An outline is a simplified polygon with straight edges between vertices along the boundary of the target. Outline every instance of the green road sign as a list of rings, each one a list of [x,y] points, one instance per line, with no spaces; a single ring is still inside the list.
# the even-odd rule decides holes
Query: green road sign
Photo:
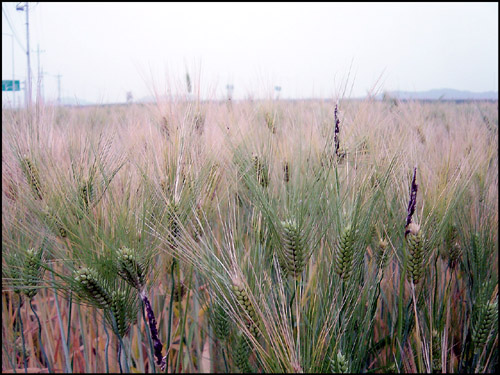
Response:
[[[18,80],[2,80],[2,91],[20,91],[20,81]]]

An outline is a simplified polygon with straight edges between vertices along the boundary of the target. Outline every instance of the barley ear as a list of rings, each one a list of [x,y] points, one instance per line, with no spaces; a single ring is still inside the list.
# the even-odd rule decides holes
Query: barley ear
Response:
[[[439,333],[435,330],[433,330],[432,335],[432,369],[434,373],[438,373],[441,372],[442,365],[441,354],[441,339]]]
[[[390,250],[388,246],[389,242],[385,239],[380,239],[376,248],[376,255],[375,253],[377,267],[383,271],[387,266],[388,263],[390,259]]]
[[[214,328],[215,336],[221,341],[225,341],[229,337],[230,331],[230,320],[228,315],[220,303],[216,303],[214,307]]]
[[[408,250],[408,258],[407,269],[408,273],[407,275],[409,280],[416,284],[418,283],[424,271],[424,264],[426,260],[425,257],[424,242],[421,230],[419,225],[412,222],[406,227],[406,239]]]
[[[112,313],[116,323],[117,334],[121,337],[123,337],[129,332],[131,323],[130,318],[130,314],[127,312],[133,310],[127,304],[126,294],[122,291],[112,291],[111,294],[111,302],[110,309]]]
[[[253,306],[243,285],[239,279],[234,279],[233,284],[231,288],[240,306],[244,312],[244,317],[247,322],[247,327],[254,336],[258,338],[259,332],[257,315]]]
[[[286,269],[288,273],[292,275],[296,278],[300,276],[308,260],[306,254],[304,237],[299,228],[295,219],[291,219],[282,222],[283,231],[282,234],[282,252],[281,256],[282,268]]]
[[[238,334],[236,346],[233,354],[233,358],[236,365],[239,370],[243,373],[252,373],[253,371],[251,367],[249,362],[249,358],[251,351],[251,345],[249,341],[245,335],[241,333]]]
[[[79,283],[80,289],[83,293],[101,309],[109,308],[112,302],[112,298],[111,294],[107,285],[98,275],[97,271],[92,268],[82,268],[76,272],[75,276],[75,280]]]
[[[335,355],[334,353],[333,366],[333,372],[336,373],[348,373],[349,371],[349,364],[347,358],[343,355],[341,351],[339,350]]]
[[[445,240],[446,255],[448,259],[448,263],[451,269],[454,269],[459,262],[460,258],[462,254],[462,250],[458,236],[458,231],[456,225],[451,225],[448,230]]]
[[[488,302],[482,307],[480,313],[478,314],[473,326],[472,339],[475,345],[475,352],[479,353],[487,342],[489,338],[491,332],[493,328],[497,325],[498,311],[498,306],[496,300],[494,303]]]
[[[28,183],[29,184],[34,195],[35,199],[42,199],[42,193],[39,174],[38,169],[31,161],[28,157],[24,157],[21,162],[21,166]]]
[[[38,291],[37,287],[44,272],[44,268],[42,266],[42,249],[36,249],[31,248],[26,251],[24,266],[24,270],[23,274],[25,282],[25,288],[22,289],[22,291],[27,297],[31,299],[36,295]]]
[[[339,237],[335,248],[335,252],[334,265],[336,273],[344,280],[348,280],[351,275],[352,270],[353,266],[354,252],[354,230],[350,224],[343,229],[342,233]]]
[[[136,252],[126,247],[122,247],[122,248],[118,250],[118,272],[121,277],[125,280],[133,287],[139,291],[140,291],[145,287],[146,269],[144,263],[139,261],[138,256]]]

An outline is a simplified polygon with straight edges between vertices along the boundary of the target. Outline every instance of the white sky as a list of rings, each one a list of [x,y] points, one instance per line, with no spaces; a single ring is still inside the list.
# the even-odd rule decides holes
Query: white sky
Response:
[[[37,81],[37,45],[41,47],[40,62],[45,72],[43,91],[47,100],[55,100],[57,96],[57,74],[61,74],[62,96],[100,103],[125,101],[126,92],[131,91],[135,100],[151,95],[155,88],[160,93],[185,91],[185,76],[187,68],[196,87],[204,98],[222,98],[226,93],[226,84],[234,84],[234,98],[266,97],[277,84],[282,87],[281,98],[336,97],[347,80],[348,84],[346,96],[361,97],[374,87],[377,93],[386,90],[420,91],[441,88],[475,91],[498,91],[498,3],[219,3],[30,3],[30,32],[31,66],[34,88]],[[23,81],[26,75],[26,42],[26,12],[16,10],[16,3],[3,2],[2,7],[2,79],[12,79],[12,40],[14,44],[15,78]],[[3,92],[2,101],[12,100],[12,93]],[[16,39],[3,34],[15,32]],[[23,92],[17,94],[18,100],[23,99]]]

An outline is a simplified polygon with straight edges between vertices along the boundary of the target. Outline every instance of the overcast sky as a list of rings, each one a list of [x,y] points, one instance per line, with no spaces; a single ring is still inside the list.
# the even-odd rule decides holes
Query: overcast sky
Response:
[[[475,91],[498,91],[498,3],[486,3],[212,3],[29,3],[31,64],[34,88],[38,79],[37,46],[41,49],[40,64],[44,71],[43,92],[47,100],[57,100],[58,91],[56,74],[61,74],[61,96],[99,103],[124,101],[129,90],[135,99],[151,96],[155,90],[160,93],[186,91],[186,70],[190,74],[194,89],[204,98],[222,98],[226,93],[226,84],[233,84],[235,98],[264,97],[272,93],[275,86],[282,86],[281,98],[300,98],[311,97],[334,98],[341,94],[347,81],[346,96],[359,97],[370,91],[377,93],[386,90],[420,91],[441,88]],[[12,79],[12,43],[14,43],[15,78],[23,81],[26,76],[26,11],[16,11],[16,3],[3,2],[2,7],[2,80]],[[12,99],[12,92],[2,92],[4,102]],[[17,94],[18,101],[23,98],[23,92]]]

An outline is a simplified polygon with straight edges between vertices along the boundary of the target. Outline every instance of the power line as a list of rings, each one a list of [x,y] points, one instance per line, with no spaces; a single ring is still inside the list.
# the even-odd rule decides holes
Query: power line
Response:
[[[8,24],[17,42],[23,51],[26,51],[26,48],[21,44],[14,28],[13,28],[7,13],[2,5],[2,11],[6,18]]]

